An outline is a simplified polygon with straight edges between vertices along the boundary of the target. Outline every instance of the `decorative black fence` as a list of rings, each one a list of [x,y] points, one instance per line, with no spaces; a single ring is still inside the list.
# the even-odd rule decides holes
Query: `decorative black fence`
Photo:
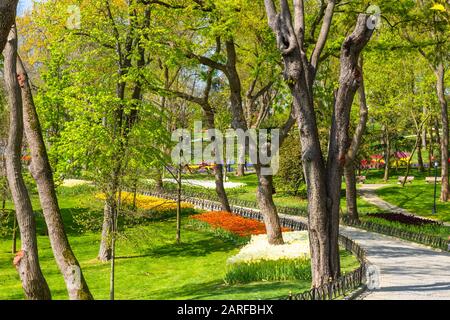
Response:
[[[341,222],[349,226],[360,228],[390,236],[396,237],[407,240],[437,248],[441,249],[445,251],[450,251],[450,246],[449,241],[440,237],[419,233],[403,230],[393,227],[377,223],[370,221],[352,221],[346,217],[341,218]]]
[[[340,298],[360,287],[364,286],[366,281],[366,271],[369,264],[366,258],[366,254],[365,250],[352,240],[343,235],[339,235],[339,244],[347,250],[351,252],[356,256],[360,263],[359,268],[332,281],[320,287],[296,294],[291,294],[285,299],[290,300],[328,300]],[[184,194],[182,201],[190,203],[203,210],[218,211],[222,211],[222,206],[220,203],[203,198],[198,198]],[[233,205],[232,210],[234,214],[247,218],[262,221],[263,217],[259,211],[246,207]],[[308,230],[308,225],[304,222],[291,218],[281,217],[280,222],[281,226],[293,230],[299,231]],[[154,190],[142,192],[144,195],[157,197],[174,200],[178,199],[175,193],[166,192],[162,193]]]
[[[200,199],[204,199],[216,202],[219,202],[219,199],[217,195],[209,193],[203,193],[190,190],[182,190],[182,197],[186,199],[196,198]],[[279,213],[288,215],[303,216],[307,217],[308,215],[306,209],[300,208],[289,207],[281,206],[276,206]],[[230,205],[248,208],[257,208],[259,204],[255,201],[251,201],[239,199],[228,198]],[[165,190],[164,193],[171,194],[177,193],[175,191],[169,190]],[[150,189],[149,193],[150,192],[162,193],[155,189]]]

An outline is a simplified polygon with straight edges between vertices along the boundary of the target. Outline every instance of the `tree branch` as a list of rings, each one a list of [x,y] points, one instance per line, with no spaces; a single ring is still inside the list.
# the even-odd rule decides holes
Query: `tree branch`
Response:
[[[334,12],[335,0],[328,0],[328,3],[324,13],[324,16],[322,25],[321,30],[314,49],[310,59],[312,68],[316,73],[318,63],[322,52],[327,40]]]
[[[363,71],[363,62],[361,57],[360,61],[359,66],[361,70],[361,83],[359,89],[359,102],[360,100],[359,122],[356,129],[351,143],[346,156],[346,163],[348,164],[354,161],[357,153],[360,147],[364,133],[365,132],[368,118],[368,110],[365,92],[364,78]]]

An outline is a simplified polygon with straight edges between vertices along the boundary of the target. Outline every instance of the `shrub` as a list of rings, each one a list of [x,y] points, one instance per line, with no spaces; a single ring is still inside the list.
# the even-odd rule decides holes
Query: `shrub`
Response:
[[[306,186],[303,173],[301,149],[297,130],[294,130],[288,135],[280,149],[280,154],[279,158],[280,160],[278,173],[274,177],[274,183],[277,193],[283,193],[291,195],[298,196],[305,199],[307,196]]]

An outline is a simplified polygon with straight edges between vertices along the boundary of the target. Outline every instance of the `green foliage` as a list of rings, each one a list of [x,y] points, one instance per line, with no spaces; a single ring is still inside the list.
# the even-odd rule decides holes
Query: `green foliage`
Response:
[[[303,172],[301,148],[300,145],[298,131],[294,129],[286,139],[280,150],[280,157],[279,170],[277,174],[274,178],[274,182],[277,192],[284,193],[305,198],[307,197],[306,188]]]

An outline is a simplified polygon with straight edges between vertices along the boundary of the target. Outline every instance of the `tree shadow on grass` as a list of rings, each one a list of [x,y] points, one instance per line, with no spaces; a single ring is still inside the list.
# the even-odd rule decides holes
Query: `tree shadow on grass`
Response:
[[[212,253],[219,252],[226,252],[234,250],[236,248],[233,244],[225,242],[219,239],[203,239],[201,240],[187,242],[167,244],[147,249],[141,250],[141,254],[130,256],[120,256],[116,259],[121,259],[140,258],[153,256],[154,257],[196,257],[205,256]]]
[[[98,210],[93,210],[89,208],[60,208],[63,219],[65,230],[68,236],[75,236],[83,234],[83,226],[79,225],[75,220],[74,217],[81,214],[99,219],[100,223],[99,225],[101,226],[102,212]],[[36,226],[37,234],[41,236],[47,236],[48,232],[42,210],[35,210],[36,220]]]
[[[158,294],[160,299],[184,299],[188,297],[193,300],[210,299],[235,299],[232,295],[239,295],[238,299],[247,299],[251,300],[264,299],[276,299],[288,297],[290,291],[295,292],[304,290],[310,284],[307,282],[303,283],[303,286],[299,283],[298,287],[292,284],[292,282],[258,282],[240,285],[227,285],[218,280],[200,283],[191,283],[176,287],[170,290],[165,289]],[[274,289],[287,292],[284,294],[277,293],[272,296],[269,294],[265,294],[266,291],[273,291]],[[261,294],[255,298],[255,293]]]

